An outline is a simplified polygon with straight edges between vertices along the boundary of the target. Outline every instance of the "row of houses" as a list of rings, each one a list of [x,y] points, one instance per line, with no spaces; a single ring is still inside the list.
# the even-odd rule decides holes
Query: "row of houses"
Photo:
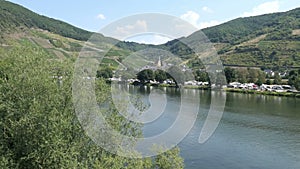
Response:
[[[223,86],[220,87],[225,88],[231,88],[235,89],[252,90],[266,91],[283,92],[297,92],[297,90],[295,90],[295,88],[289,85],[271,85],[263,84],[260,86],[259,86],[254,83],[244,83],[236,82],[232,82],[227,85]],[[192,80],[184,82],[184,85],[193,86],[208,86],[210,85],[209,82],[201,82],[195,80]],[[171,79],[167,79],[161,83],[155,80],[150,80],[149,83],[152,84],[175,84],[175,82]],[[129,83],[140,82],[138,79],[128,79],[127,82]],[[110,78],[111,81],[116,81],[120,82],[123,80],[120,78]],[[212,84],[211,87],[213,87],[216,85]]]
[[[199,86],[208,86],[209,84],[209,82],[203,82],[199,81],[201,82],[194,80],[190,80],[192,81],[188,81],[184,82],[184,85]]]
[[[271,76],[269,77],[274,77],[275,75],[275,71],[274,71],[270,69],[265,69],[264,71],[266,75]],[[280,72],[278,73],[281,78],[283,78],[287,76],[289,74],[287,72],[289,71],[284,71],[286,72]]]
[[[208,86],[209,84],[209,82],[203,82],[199,81],[201,82],[194,80],[190,80],[192,81],[188,81],[184,82],[184,85],[195,86]],[[169,84],[171,85],[176,83],[171,79],[167,79],[165,80],[161,83],[155,80],[150,80],[149,83],[152,84]],[[129,79],[125,82],[131,83],[140,82],[140,80],[138,79]],[[109,80],[117,82],[122,82],[122,79],[120,78],[110,78]]]
[[[297,90],[293,89],[295,88],[289,85],[271,85],[263,84],[260,86],[257,85],[253,83],[245,83],[233,82],[229,84],[228,83],[227,88],[243,89],[248,90],[255,90],[266,91],[283,92],[297,92]]]
[[[171,79],[167,79],[163,81],[162,84],[175,84],[175,82]],[[140,80],[138,79],[129,79],[125,81],[129,83],[140,82]],[[120,78],[110,78],[109,80],[118,82],[122,82],[122,79]],[[155,80],[150,80],[149,83],[152,84],[159,84],[161,83]]]

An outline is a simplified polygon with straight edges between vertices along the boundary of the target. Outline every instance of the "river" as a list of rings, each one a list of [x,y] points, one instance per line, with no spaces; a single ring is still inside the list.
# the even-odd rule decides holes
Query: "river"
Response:
[[[161,88],[165,92],[168,100],[164,113],[155,121],[144,126],[143,131],[145,137],[157,135],[167,129],[175,121],[180,105],[180,94],[187,93],[189,102],[193,102],[194,98],[199,97],[200,103],[198,116],[193,128],[179,145],[181,152],[181,156],[184,158],[185,168],[192,169],[243,169],[296,169],[300,168],[300,98],[293,98],[259,95],[235,93],[221,93],[226,99],[223,116],[216,130],[210,139],[203,144],[198,143],[199,135],[210,108],[211,98],[215,95],[219,96],[220,92],[198,90],[196,89],[183,89],[182,91],[172,88]],[[144,96],[146,102],[151,89],[146,87],[129,87],[132,93],[138,93]]]

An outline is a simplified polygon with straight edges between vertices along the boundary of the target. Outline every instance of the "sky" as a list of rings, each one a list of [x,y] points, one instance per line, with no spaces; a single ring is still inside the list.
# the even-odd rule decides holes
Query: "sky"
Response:
[[[198,29],[200,29],[216,25],[240,17],[254,16],[269,13],[286,11],[300,7],[300,0],[225,0],[167,0],[107,0],[88,0],[84,1],[80,0],[53,0],[49,1],[33,0],[8,0],[14,3],[21,5],[39,14],[64,21],[68,23],[83,29],[95,32],[97,32],[107,25],[122,18],[136,14],[149,13],[159,13],[171,15],[185,20],[194,25]],[[133,41],[156,44],[163,43],[170,38],[159,36],[152,36],[152,38],[132,38]]]

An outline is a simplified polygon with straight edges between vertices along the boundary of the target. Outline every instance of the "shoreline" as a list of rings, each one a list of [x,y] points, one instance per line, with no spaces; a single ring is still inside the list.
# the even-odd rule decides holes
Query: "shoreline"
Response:
[[[235,93],[250,94],[255,94],[272,96],[287,97],[289,97],[300,98],[300,92],[296,93],[292,92],[279,92],[267,91],[249,90],[241,89],[227,88],[223,88],[225,89],[220,89],[220,90],[231,93]],[[124,83],[122,84],[127,84],[135,86],[146,86],[150,87],[151,86],[156,87],[160,87],[177,88],[190,89],[207,90],[211,90],[211,87],[209,86],[197,86],[187,85],[179,87],[175,86],[177,85],[163,84],[137,84],[128,83]]]
[[[240,89],[226,88],[224,89],[220,89],[226,92],[233,93],[251,94],[255,94],[264,95],[272,96],[289,97],[300,98],[300,91],[299,93],[287,92],[278,92],[266,91],[250,90]],[[211,90],[211,87],[209,86],[197,86],[185,85],[187,86],[182,86],[183,89],[190,89],[207,90]],[[145,86],[161,87],[176,88],[176,86],[174,85],[158,84],[160,85],[151,85],[147,84],[141,86]],[[131,84],[129,85],[134,85],[132,84]]]
[[[232,89],[226,88],[228,89],[223,89],[224,91],[234,93],[252,94],[267,95],[272,96],[289,97],[300,98],[300,93],[286,92],[280,92],[264,91],[250,90],[236,89]]]

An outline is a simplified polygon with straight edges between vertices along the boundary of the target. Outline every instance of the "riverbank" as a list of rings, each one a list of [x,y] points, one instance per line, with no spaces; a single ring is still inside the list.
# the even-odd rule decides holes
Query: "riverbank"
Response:
[[[174,84],[152,84],[148,83],[146,84],[132,84],[130,85],[139,86],[146,86],[161,87],[177,88],[191,89],[195,89],[208,90],[212,88],[209,86],[202,86],[186,85],[182,85],[179,87]]]
[[[278,96],[289,97],[293,97],[300,98],[300,93],[286,92],[279,92],[263,91],[253,90],[237,89],[228,88],[224,89],[224,91],[229,92],[241,93],[248,94],[256,94],[265,95]]]
[[[244,89],[226,88],[222,89],[221,90],[228,92],[236,93],[251,94],[269,95],[272,96],[291,97],[300,98],[300,92],[284,92],[266,91],[256,90]],[[138,86],[142,86],[165,87],[176,88],[179,87],[174,84],[149,84],[151,83],[144,84],[138,83],[140,84],[129,84],[131,85]],[[187,89],[192,89],[207,90],[211,90],[211,87],[209,86],[201,86],[187,85],[183,85],[182,88]]]

